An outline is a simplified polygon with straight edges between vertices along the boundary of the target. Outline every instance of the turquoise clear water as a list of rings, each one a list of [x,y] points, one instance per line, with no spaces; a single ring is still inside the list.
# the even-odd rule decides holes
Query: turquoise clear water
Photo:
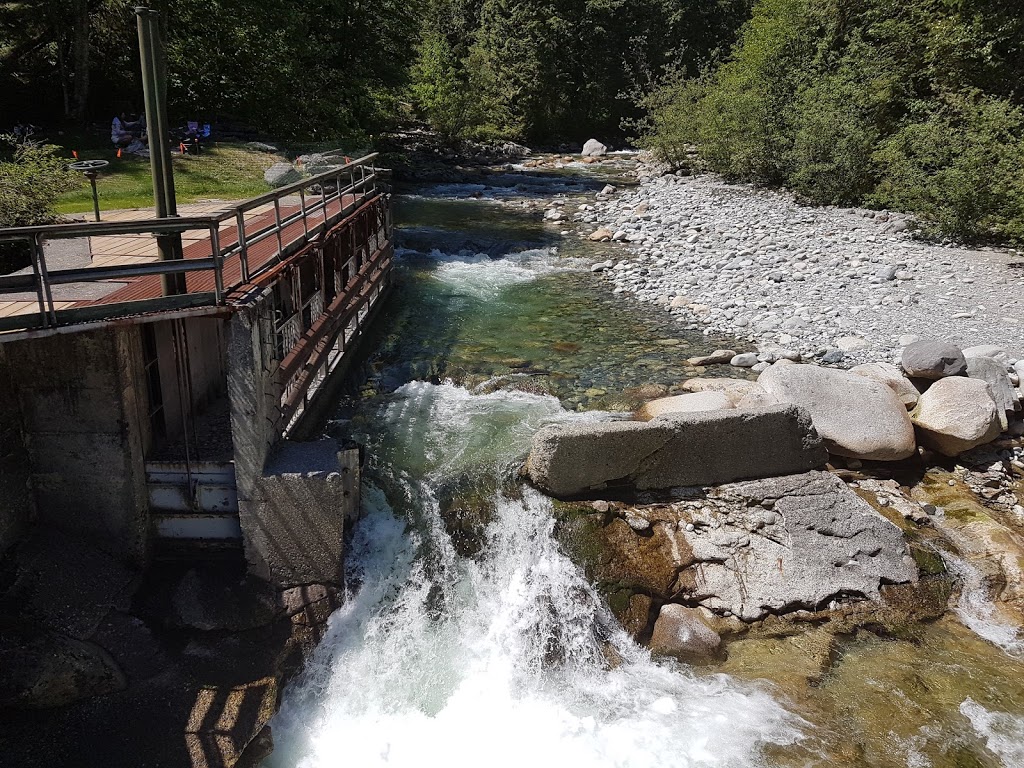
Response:
[[[641,402],[635,389],[649,384],[671,387],[696,374],[686,363],[686,358],[730,343],[730,339],[708,338],[698,332],[682,330],[666,312],[653,312],[607,290],[589,266],[615,252],[611,247],[561,236],[557,227],[542,222],[542,209],[519,207],[519,200],[442,197],[436,194],[396,197],[395,210],[400,235],[399,286],[379,327],[377,350],[368,363],[369,382],[360,395],[385,394],[410,380],[450,381],[469,388],[510,386],[555,395],[569,409],[629,410]],[[477,191],[448,184],[442,191],[446,196]],[[723,375],[723,369],[703,375]]]

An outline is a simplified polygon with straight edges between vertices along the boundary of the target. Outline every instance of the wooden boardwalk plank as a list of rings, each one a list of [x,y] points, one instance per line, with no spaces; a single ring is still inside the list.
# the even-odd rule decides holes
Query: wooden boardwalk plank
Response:
[[[102,299],[76,302],[75,307],[94,306],[155,298],[162,295],[162,281],[157,274],[128,279],[123,288],[114,291]],[[118,237],[127,247],[127,253],[106,256],[101,265],[95,258],[93,264],[107,266],[154,261],[158,258],[155,238],[148,238],[151,251],[131,242],[128,238]],[[249,271],[254,273],[272,262],[279,254],[277,235],[270,235],[247,248]],[[269,204],[245,213],[244,220],[247,239],[260,230],[276,222],[273,205]],[[208,293],[214,290],[215,276],[212,270],[186,274],[186,286],[189,293]],[[183,255],[186,260],[210,257],[213,253],[208,233],[201,238],[183,242]],[[226,293],[242,282],[240,258],[236,255],[223,264],[223,283]],[[306,232],[301,219],[286,226],[281,232],[281,242],[286,249],[306,239]],[[238,242],[237,226],[230,222],[223,222],[219,234],[221,249],[235,246]],[[343,201],[333,200],[327,206],[327,218],[338,216],[343,207],[354,206],[359,200],[354,195],[345,195]],[[281,206],[281,215],[283,219],[300,212],[300,205]],[[307,216],[310,225],[315,226],[323,222],[323,213],[318,211]],[[363,195],[362,198],[370,199],[371,195]]]

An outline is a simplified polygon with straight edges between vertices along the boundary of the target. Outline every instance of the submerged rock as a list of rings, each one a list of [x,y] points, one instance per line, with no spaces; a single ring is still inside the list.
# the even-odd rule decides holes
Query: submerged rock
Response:
[[[712,657],[717,651],[721,643],[720,635],[706,623],[701,614],[701,610],[670,603],[662,606],[654,626],[649,646],[653,653],[673,656],[683,661]]]

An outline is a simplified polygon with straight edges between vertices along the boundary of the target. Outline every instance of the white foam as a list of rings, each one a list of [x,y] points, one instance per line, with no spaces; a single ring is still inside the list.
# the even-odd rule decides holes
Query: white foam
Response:
[[[371,488],[364,495],[365,516],[357,528],[348,560],[351,580],[362,584],[330,620],[328,632],[302,677],[287,691],[282,709],[273,722],[275,749],[269,765],[314,768],[325,766],[524,766],[531,768],[578,766],[724,766],[739,768],[760,765],[760,747],[767,743],[787,744],[799,739],[802,723],[761,690],[720,675],[700,677],[673,663],[656,663],[620,629],[592,587],[556,544],[550,500],[527,488],[493,498],[495,511],[482,555],[475,560],[456,556],[442,526],[434,492],[443,479],[469,470],[504,473],[520,459],[536,427],[552,421],[593,418],[563,411],[552,398],[511,391],[475,396],[458,387],[417,382],[404,386],[378,417],[383,427],[374,449],[381,460],[378,475],[392,491],[392,502],[407,511],[408,520],[400,519],[381,492]],[[618,657],[622,663],[610,670],[606,654]]]
[[[486,300],[495,298],[510,286],[531,281],[542,275],[555,272],[574,271],[581,268],[581,261],[574,259],[559,259],[553,248],[542,248],[512,253],[500,258],[492,258],[485,254],[449,254],[435,249],[429,256],[439,263],[434,272],[434,277],[458,293]]]
[[[1006,768],[1018,768],[1024,765],[1024,717],[989,710],[968,697],[960,706],[959,710],[970,722],[978,736],[985,740],[987,749],[999,758]]]
[[[984,639],[1000,647],[1009,655],[1015,657],[1024,657],[1024,639],[1021,635],[1021,628],[1011,623],[999,615],[997,608],[990,599],[989,592],[983,575],[979,569],[968,561],[946,552],[941,552],[947,570],[956,575],[961,584],[961,594],[954,611],[963,624]]]

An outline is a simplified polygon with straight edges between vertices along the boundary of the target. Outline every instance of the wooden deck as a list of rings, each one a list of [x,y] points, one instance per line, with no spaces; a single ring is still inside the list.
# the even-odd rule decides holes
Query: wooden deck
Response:
[[[110,280],[99,283],[76,283],[63,286],[62,298],[53,302],[56,310],[98,306],[159,298],[163,292],[159,275],[148,275],[124,280]],[[88,245],[88,256],[75,267],[109,267],[158,262],[160,258],[156,237],[150,234],[138,234],[82,238]],[[250,272],[256,272],[276,258],[280,252],[276,236],[257,242],[247,250]],[[183,255],[185,259],[209,258],[213,253],[209,235],[196,231],[182,234]],[[38,313],[38,301],[34,295],[25,294],[12,300],[0,300],[0,318]],[[275,215],[273,204],[245,213],[244,219],[247,238],[274,223]],[[214,275],[212,271],[187,273],[186,286],[189,293],[209,293],[214,291]],[[306,239],[304,224],[300,219],[283,228],[281,242],[285,251]],[[181,206],[180,216],[212,215],[225,210],[225,203],[202,203]],[[138,221],[154,218],[150,210],[123,210],[104,213],[104,221]],[[242,284],[241,261],[236,257],[224,263],[223,282],[227,289]],[[234,247],[238,242],[237,225],[224,222],[219,231],[221,248]],[[336,217],[343,208],[352,207],[360,198],[347,194],[341,202],[334,200],[327,204],[327,218]],[[300,211],[300,204],[281,205],[281,217],[285,218]],[[98,285],[109,289],[100,299],[94,296]],[[233,294],[229,289],[228,301]]]
[[[100,223],[84,222],[0,230],[0,240],[7,242],[23,239],[35,244],[33,266],[0,278],[0,332],[27,333],[64,326],[129,317],[159,311],[222,311],[251,291],[253,278],[270,269],[380,195],[376,187],[377,171],[372,164],[376,155],[370,155],[246,201],[209,201],[180,206],[177,218],[158,219],[151,210],[106,211]],[[162,236],[180,236],[183,259],[162,261],[158,243]],[[164,274],[183,275],[185,291],[169,296],[164,294]]]

